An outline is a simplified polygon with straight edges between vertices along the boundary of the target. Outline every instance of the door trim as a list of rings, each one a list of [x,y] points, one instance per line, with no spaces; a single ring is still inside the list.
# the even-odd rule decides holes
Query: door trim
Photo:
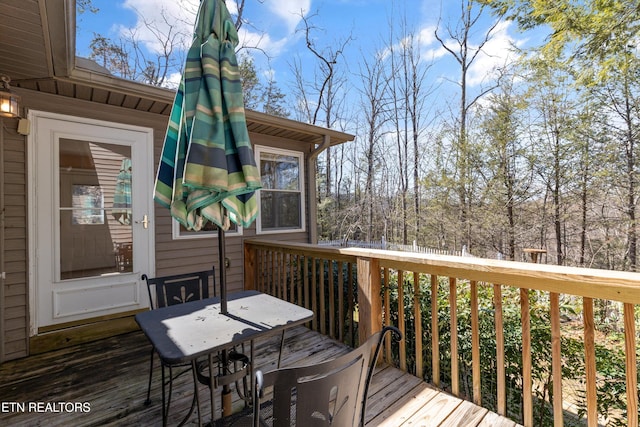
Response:
[[[149,159],[153,159],[154,147],[153,128],[87,118],[37,110],[30,110],[27,115],[31,123],[31,130],[27,138],[27,217],[28,267],[28,275],[27,279],[29,292],[28,304],[29,320],[29,336],[32,337],[38,334],[38,293],[36,267],[38,261],[36,251],[38,240],[36,233],[36,213],[38,202],[36,196],[37,175],[36,164],[36,142],[38,138],[37,119],[41,118],[81,124],[115,128],[147,134],[147,141],[145,149],[145,154]],[[155,274],[155,219],[154,214],[155,208],[153,203],[150,199],[148,213],[149,221],[151,225],[148,236],[150,249],[148,256],[150,270],[148,274]],[[152,161],[150,166],[152,170],[148,173],[150,177],[154,177]],[[86,319],[86,323],[91,323],[101,317],[99,316],[95,319]],[[141,298],[148,299],[144,294]]]

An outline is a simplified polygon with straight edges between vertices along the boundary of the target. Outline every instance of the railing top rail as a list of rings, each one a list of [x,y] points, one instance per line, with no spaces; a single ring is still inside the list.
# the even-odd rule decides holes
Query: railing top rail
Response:
[[[485,282],[586,297],[620,301],[627,303],[640,304],[640,273],[583,268],[500,260],[443,255],[360,248],[340,248],[321,246],[311,244],[255,239],[246,239],[245,244],[266,248],[274,248],[305,253],[310,256],[347,260],[361,258],[376,258],[380,260],[381,267]]]

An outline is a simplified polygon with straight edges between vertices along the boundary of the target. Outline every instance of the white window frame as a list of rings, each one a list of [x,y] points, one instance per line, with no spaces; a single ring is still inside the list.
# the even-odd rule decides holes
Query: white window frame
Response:
[[[179,222],[176,219],[172,218],[172,240],[186,240],[208,238],[217,238],[218,234],[217,230],[206,231],[192,232],[185,234],[181,231]],[[238,225],[236,230],[230,230],[225,232],[225,236],[232,237],[239,236],[243,236],[243,228]]]
[[[262,153],[266,153],[294,157],[298,159],[299,175],[298,183],[299,181],[300,207],[300,228],[287,228],[263,230],[262,225],[262,214],[260,208],[256,221],[256,234],[278,234],[306,232],[306,193],[305,195],[306,182],[304,152],[276,148],[266,146],[256,145],[254,148],[256,159],[256,163],[260,171],[261,167],[261,157]],[[257,192],[258,200],[257,198],[258,206],[261,207],[261,192],[266,190],[260,190]]]

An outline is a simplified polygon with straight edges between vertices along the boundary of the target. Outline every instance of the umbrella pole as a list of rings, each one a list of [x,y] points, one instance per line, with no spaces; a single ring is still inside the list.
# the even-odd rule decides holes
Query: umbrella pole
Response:
[[[226,266],[225,257],[226,259],[225,248],[225,233],[223,229],[218,226],[218,235],[219,271],[220,293],[221,308],[221,312],[224,316],[228,313],[227,306]],[[232,412],[232,397],[230,388],[228,385],[224,385],[221,395],[222,403],[222,416],[225,417],[230,416]],[[222,365],[224,372],[224,376],[229,362],[228,357],[228,352],[226,349],[222,351]]]
[[[226,274],[226,264],[225,260],[226,256],[225,251],[225,233],[223,229],[218,226],[218,239],[219,267],[220,296],[221,306],[221,313],[226,315],[228,311],[227,310],[227,297]]]

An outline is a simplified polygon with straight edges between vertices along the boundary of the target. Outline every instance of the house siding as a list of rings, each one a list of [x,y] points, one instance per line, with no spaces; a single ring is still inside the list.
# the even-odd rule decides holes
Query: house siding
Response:
[[[28,303],[27,270],[26,177],[26,151],[24,137],[16,132],[18,119],[4,119],[2,128],[3,136],[3,143],[2,147],[4,160],[3,164],[4,216],[4,240],[2,248],[2,270],[4,274],[3,284],[2,329],[3,338],[1,360],[16,358],[26,354],[28,347]]]
[[[219,276],[218,253],[218,243],[217,236],[209,238],[172,240],[171,218],[168,210],[156,205],[155,215],[156,223],[156,265],[158,266],[157,275],[163,275],[194,271],[215,265],[217,282]],[[228,292],[239,291],[243,289],[244,272],[243,255],[243,243],[244,239],[257,237],[255,223],[248,228],[243,230],[242,236],[230,235],[225,237],[225,254],[230,263],[226,273]],[[270,136],[251,133],[250,138],[253,144],[299,151],[305,153],[305,160],[310,149],[310,145],[296,141]],[[309,242],[309,200],[305,200],[307,216],[305,220],[307,225],[305,232],[291,233],[277,233],[264,235],[273,240],[286,240],[292,242]],[[161,149],[161,143],[156,149],[155,157],[159,160]],[[180,253],[180,257],[176,257],[176,253]]]
[[[7,276],[3,281],[2,306],[0,315],[2,339],[0,354],[0,362],[26,356],[29,352],[29,309],[27,195],[27,163],[26,138],[16,132],[18,119],[5,119],[3,128],[4,146],[4,180],[5,206],[4,236],[5,242],[2,262]],[[163,142],[168,116],[134,110],[22,89],[18,89],[25,111],[29,109],[152,128],[154,133],[154,165],[158,164]],[[208,269],[212,264],[217,268],[218,248],[217,238],[173,240],[169,211],[155,204],[155,228],[156,276]],[[254,224],[244,231],[243,236],[226,236],[226,253],[230,266],[227,271],[227,287],[230,292],[243,289],[243,239],[256,236]],[[305,152],[305,159],[312,148],[310,144],[252,133],[251,138],[254,144],[266,145]],[[305,232],[296,233],[268,234],[269,239],[302,242],[309,242],[309,211],[311,202],[307,199],[305,203],[307,208],[307,228]],[[313,192],[307,191],[307,197]]]

